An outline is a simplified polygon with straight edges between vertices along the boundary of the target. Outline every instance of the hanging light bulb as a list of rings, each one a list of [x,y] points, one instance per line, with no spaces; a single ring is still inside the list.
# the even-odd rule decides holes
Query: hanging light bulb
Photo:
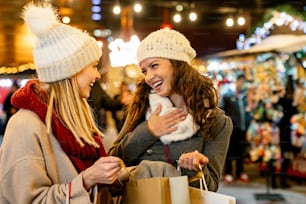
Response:
[[[142,5],[139,3],[135,3],[134,6],[134,10],[137,14],[138,13],[142,11]]]
[[[227,18],[226,20],[226,24],[228,27],[232,27],[234,25],[234,21],[233,18]]]
[[[65,24],[69,24],[71,20],[69,16],[65,16],[62,18],[62,22]]]
[[[242,26],[245,25],[245,18],[243,17],[239,17],[237,20],[238,25]]]
[[[121,13],[121,9],[119,5],[115,5],[113,8],[113,12],[116,16],[117,15]]]
[[[195,12],[190,12],[189,15],[190,22],[191,20],[192,22],[197,20],[197,13]]]
[[[178,14],[178,13],[174,15],[173,18],[174,22],[178,23],[181,22],[182,18],[180,14]]]
[[[176,7],[176,11],[178,12],[182,12],[184,8],[181,4],[178,4]]]

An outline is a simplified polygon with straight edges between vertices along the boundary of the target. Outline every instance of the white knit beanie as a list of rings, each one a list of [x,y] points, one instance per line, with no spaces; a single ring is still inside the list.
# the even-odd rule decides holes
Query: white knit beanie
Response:
[[[159,29],[161,30],[155,31],[148,35],[145,39],[141,41],[140,45],[137,51],[137,59],[139,64],[144,60],[148,58],[154,57],[158,57],[177,60],[184,61],[190,64],[191,60],[196,56],[196,51],[191,47],[190,43],[186,37],[178,31],[167,29]]]
[[[74,75],[79,72],[88,65],[101,57],[102,52],[94,38],[89,36],[88,34],[76,28],[63,24],[59,22],[56,10],[49,4],[37,5],[31,2],[25,6],[22,15],[23,19],[33,33],[38,37],[38,41],[37,41],[33,51],[34,60],[39,80],[43,82],[53,82],[72,77]]]

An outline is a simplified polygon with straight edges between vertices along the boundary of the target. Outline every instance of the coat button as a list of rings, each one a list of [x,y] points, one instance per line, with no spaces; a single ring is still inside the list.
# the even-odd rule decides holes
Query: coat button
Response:
[[[148,149],[147,152],[148,155],[152,155],[153,151],[152,149]]]

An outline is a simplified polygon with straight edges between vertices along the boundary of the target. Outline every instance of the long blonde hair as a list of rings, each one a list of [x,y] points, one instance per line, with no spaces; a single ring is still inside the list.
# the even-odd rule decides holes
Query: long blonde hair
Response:
[[[48,108],[46,116],[46,122],[47,130],[49,134],[52,132],[51,123],[52,119],[52,115],[54,112],[61,122],[71,131],[78,143],[82,146],[84,146],[84,142],[88,144],[93,145],[96,147],[100,147],[93,138],[93,134],[103,135],[95,123],[92,111],[85,98],[81,98],[79,94],[79,90],[75,76],[71,78],[47,84],[47,87],[50,95]]]

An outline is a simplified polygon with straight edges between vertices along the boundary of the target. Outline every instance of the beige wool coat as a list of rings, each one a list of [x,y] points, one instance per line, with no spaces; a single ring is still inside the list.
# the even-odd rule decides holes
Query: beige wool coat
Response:
[[[95,186],[91,195],[83,188],[82,177],[82,171],[79,175],[67,155],[63,151],[54,136],[47,134],[45,125],[36,114],[28,110],[20,109],[11,119],[7,127],[3,142],[0,148],[0,204],[65,204],[66,194],[66,186],[71,181],[72,185],[70,204],[83,204],[100,203],[107,204],[112,203],[110,194],[106,188],[99,188]]]

